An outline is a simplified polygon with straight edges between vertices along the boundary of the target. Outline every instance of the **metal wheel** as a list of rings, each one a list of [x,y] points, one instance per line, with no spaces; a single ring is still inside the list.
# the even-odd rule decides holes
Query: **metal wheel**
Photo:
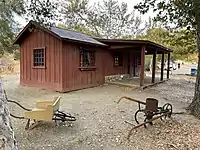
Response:
[[[54,115],[53,121],[54,120],[58,120],[63,122],[68,121],[76,121],[76,118],[70,114],[68,112],[67,114],[61,111],[57,111]]]
[[[135,119],[136,123],[139,124],[145,122],[146,116],[144,110],[140,110],[136,111],[134,118],[135,116]]]
[[[172,105],[168,103],[164,105],[163,108],[164,113],[169,112],[171,112],[165,116],[165,118],[168,117],[170,118],[172,113]]]

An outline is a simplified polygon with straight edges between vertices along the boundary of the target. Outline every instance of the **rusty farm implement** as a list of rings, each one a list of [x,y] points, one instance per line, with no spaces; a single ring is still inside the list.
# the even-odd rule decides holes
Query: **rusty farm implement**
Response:
[[[117,103],[118,103],[123,99],[125,99],[134,102],[138,103],[138,109],[135,113],[134,118],[136,122],[138,125],[133,127],[130,131],[128,135],[128,139],[130,136],[132,131],[137,128],[143,126],[146,128],[147,127],[146,125],[148,124],[153,125],[152,121],[153,121],[160,118],[162,121],[164,117],[166,119],[167,117],[170,118],[172,114],[172,105],[169,103],[164,104],[162,107],[158,107],[158,100],[153,98],[148,98],[147,97],[146,102],[144,102],[128,97],[124,96],[119,99]],[[128,123],[132,125],[134,125],[133,124],[126,121]],[[144,107],[140,106],[143,105]]]

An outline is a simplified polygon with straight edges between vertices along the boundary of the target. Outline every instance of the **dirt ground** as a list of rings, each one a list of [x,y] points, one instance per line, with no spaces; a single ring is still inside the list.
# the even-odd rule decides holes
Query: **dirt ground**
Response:
[[[187,114],[178,114],[172,116],[173,120],[168,119],[167,121],[163,122],[160,120],[155,121],[153,126],[149,126],[146,130],[144,127],[139,128],[133,132],[129,142],[126,139],[128,132],[132,126],[123,121],[129,121],[136,125],[133,117],[138,108],[138,104],[128,101],[122,101],[118,104],[115,102],[122,96],[129,96],[144,101],[148,97],[153,97],[159,99],[159,107],[166,103],[172,103],[174,112],[185,112],[185,109],[191,101],[193,96],[194,83],[194,79],[172,79],[155,87],[143,91],[135,90],[133,91],[112,85],[105,85],[63,94],[35,88],[21,87],[19,85],[19,75],[6,75],[8,76],[3,76],[4,86],[7,92],[8,98],[19,102],[28,108],[34,108],[35,102],[38,100],[47,100],[59,95],[62,96],[61,103],[61,110],[68,112],[76,116],[77,121],[60,126],[56,126],[53,122],[46,122],[29,131],[24,130],[26,120],[12,119],[13,126],[18,143],[21,150],[94,150],[152,150],[150,149],[159,150],[163,149],[166,150],[196,150],[200,149],[200,121],[192,116]],[[23,110],[16,106],[10,104],[10,111],[19,116],[23,116]]]

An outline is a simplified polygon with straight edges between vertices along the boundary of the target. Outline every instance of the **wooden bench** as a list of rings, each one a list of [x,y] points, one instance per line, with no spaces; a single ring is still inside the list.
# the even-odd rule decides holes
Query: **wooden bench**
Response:
[[[24,118],[28,119],[28,121],[25,129],[31,128],[30,127],[30,120],[33,120],[36,124],[39,121],[52,121],[55,113],[58,111],[59,111],[60,101],[61,97],[59,96],[60,97],[55,97],[54,100],[50,101],[51,100],[41,101],[36,102],[36,108],[35,108],[30,111],[25,112],[24,114]]]

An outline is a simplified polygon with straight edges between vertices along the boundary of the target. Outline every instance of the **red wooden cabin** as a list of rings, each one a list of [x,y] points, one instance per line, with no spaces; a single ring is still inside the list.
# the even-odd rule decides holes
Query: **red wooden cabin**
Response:
[[[171,50],[149,41],[121,40],[110,40],[93,38],[87,35],[77,32],[54,27],[50,29],[43,28],[33,21],[30,21],[17,37],[14,43],[20,45],[20,85],[36,87],[55,90],[55,91],[64,92],[76,90],[100,85],[104,83],[105,77],[109,75],[130,74],[133,76],[140,74],[140,84],[142,87],[144,80],[144,59],[145,53],[155,55],[161,53],[163,54],[163,64],[164,62],[164,54],[166,53],[170,55]],[[152,83],[155,78],[155,63],[154,65],[154,70],[152,76]],[[163,66],[162,70],[161,74],[163,74]]]

